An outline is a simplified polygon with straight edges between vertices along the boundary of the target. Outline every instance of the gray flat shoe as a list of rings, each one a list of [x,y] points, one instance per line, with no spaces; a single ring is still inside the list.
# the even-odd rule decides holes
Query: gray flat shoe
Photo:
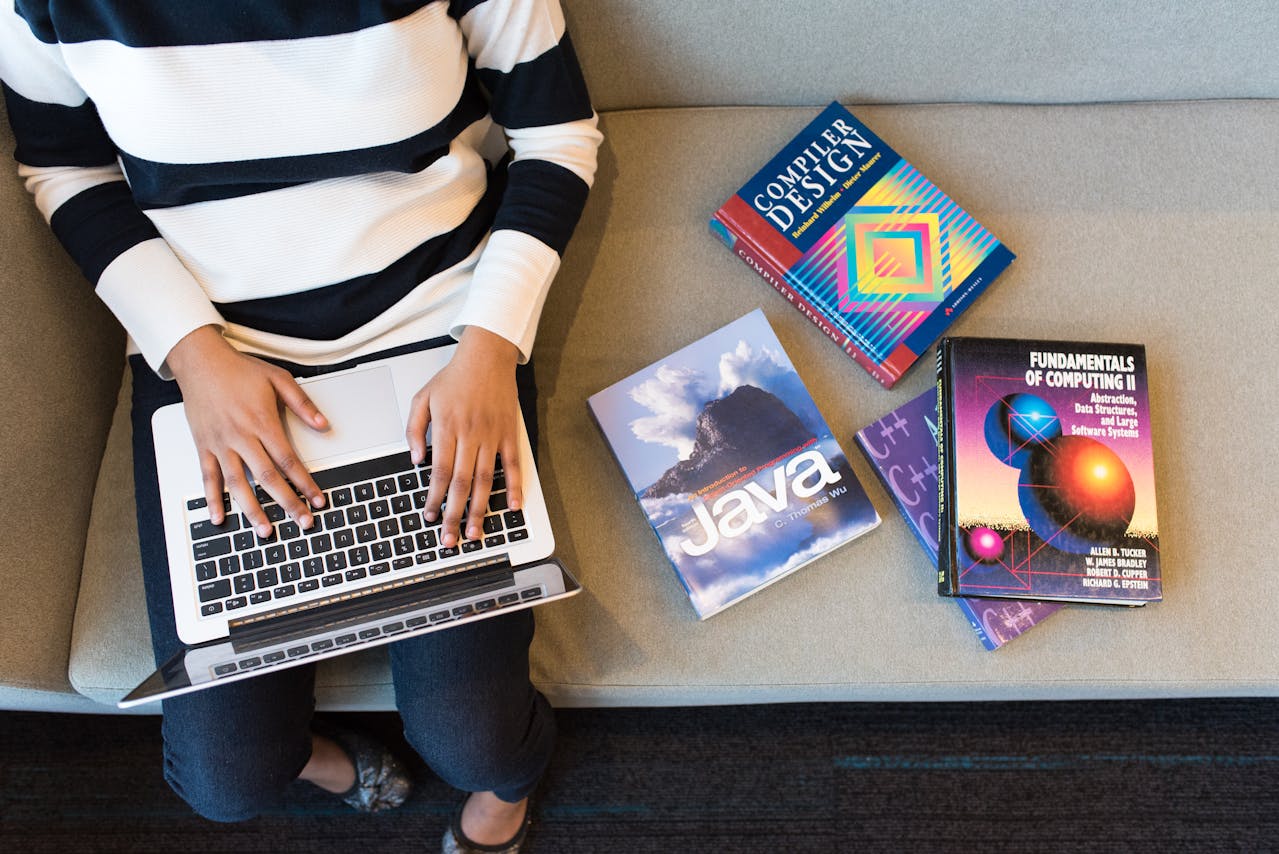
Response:
[[[411,779],[406,769],[386,747],[365,734],[344,729],[327,722],[316,722],[313,726],[314,731],[333,740],[350,758],[356,770],[356,779],[350,789],[337,795],[346,803],[359,812],[374,813],[396,808],[406,800],[411,790]]]
[[[531,822],[532,804],[531,800],[526,804],[524,818],[519,830],[514,837],[506,842],[496,845],[484,845],[471,841],[463,832],[461,826],[461,818],[468,795],[458,806],[452,816],[449,827],[444,834],[442,842],[442,854],[519,854],[526,839]]]

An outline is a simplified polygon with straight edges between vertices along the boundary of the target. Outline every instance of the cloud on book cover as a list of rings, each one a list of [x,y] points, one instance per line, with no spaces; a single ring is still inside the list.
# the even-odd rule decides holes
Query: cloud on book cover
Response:
[[[630,421],[631,432],[641,441],[668,446],[675,450],[680,460],[688,459],[694,449],[698,416],[709,402],[720,398],[745,385],[751,385],[769,392],[782,399],[815,434],[825,433],[824,423],[795,370],[782,352],[763,346],[752,346],[741,338],[734,348],[720,354],[715,376],[693,368],[661,365],[650,378],[630,389],[627,396],[653,414]]]

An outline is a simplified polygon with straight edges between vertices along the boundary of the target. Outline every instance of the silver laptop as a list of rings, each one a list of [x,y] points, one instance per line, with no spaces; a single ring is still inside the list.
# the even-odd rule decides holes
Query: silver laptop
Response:
[[[523,504],[518,511],[508,507],[503,472],[496,475],[482,536],[445,549],[440,539],[440,520],[428,524],[422,516],[432,460],[413,466],[404,435],[412,397],[450,358],[456,344],[394,356],[299,382],[330,422],[330,429],[318,433],[286,412],[286,432],[326,496],[326,507],[314,513],[317,526],[304,532],[259,488],[258,495],[275,528],[271,538],[260,538],[228,497],[226,520],[216,527],[210,520],[197,454],[181,403],[163,407],[153,415],[154,440],[177,632],[186,647],[117,704],[123,708],[494,616],[576,594],[581,587],[552,555],[554,540],[523,421],[519,421]]]

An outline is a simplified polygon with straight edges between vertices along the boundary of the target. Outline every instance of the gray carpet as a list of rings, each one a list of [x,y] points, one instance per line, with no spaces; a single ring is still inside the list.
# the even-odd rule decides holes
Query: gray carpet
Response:
[[[901,851],[1074,852],[1279,851],[1279,701],[1239,699],[1124,703],[828,704],[559,712],[560,745],[537,809],[532,852],[752,852]],[[361,817],[312,787],[295,783],[284,811],[227,827],[195,818],[162,781],[157,719],[4,713],[0,715],[0,834],[4,850],[14,852],[236,851],[243,852],[433,851],[458,796],[416,761],[417,791],[401,810],[381,816]],[[410,760],[393,715],[348,715],[341,718],[394,741]]]

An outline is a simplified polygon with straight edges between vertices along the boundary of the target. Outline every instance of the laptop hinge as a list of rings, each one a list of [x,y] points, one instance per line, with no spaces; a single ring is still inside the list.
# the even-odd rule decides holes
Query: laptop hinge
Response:
[[[229,625],[229,639],[238,646],[242,643],[251,644],[262,636],[314,631],[318,627],[363,619],[376,612],[401,610],[419,604],[423,606],[508,586],[514,582],[514,571],[506,552],[494,557],[437,571],[388,579],[382,583],[296,604],[232,621]]]

